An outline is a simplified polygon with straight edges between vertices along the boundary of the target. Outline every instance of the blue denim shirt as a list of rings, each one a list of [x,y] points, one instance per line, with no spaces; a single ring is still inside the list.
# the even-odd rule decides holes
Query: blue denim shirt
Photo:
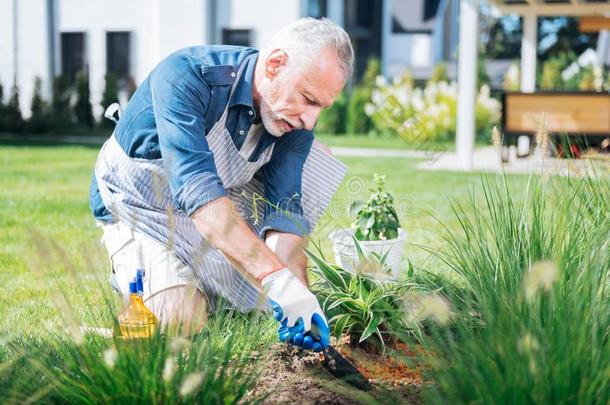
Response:
[[[196,46],[177,51],[159,63],[132,96],[115,128],[114,136],[128,156],[143,159],[157,159],[167,155],[173,158],[164,159],[176,208],[189,216],[202,206],[226,194],[205,136],[221,116],[228,102],[229,107],[226,126],[237,149],[241,148],[251,126],[256,119],[252,95],[252,85],[257,56],[249,59],[233,95],[229,100],[230,90],[241,62],[249,55],[258,54],[258,49],[232,46]],[[258,171],[265,185],[265,198],[271,203],[266,205],[264,220],[260,236],[270,229],[302,236],[310,232],[309,223],[302,215],[301,198],[302,169],[313,142],[313,132],[305,130],[292,131],[278,138],[264,130],[249,160],[254,162],[266,148],[275,143],[271,160]],[[101,198],[94,175],[90,192],[90,205],[95,218],[104,222],[113,221]]]

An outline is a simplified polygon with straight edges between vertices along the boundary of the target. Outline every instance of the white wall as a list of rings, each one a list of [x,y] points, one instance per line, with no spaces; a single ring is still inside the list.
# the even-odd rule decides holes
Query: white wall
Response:
[[[35,77],[40,77],[46,84],[48,80],[47,29],[46,10],[46,3],[39,0],[18,0],[17,5],[17,38],[18,42],[17,63],[17,83],[20,93],[19,101],[22,108],[23,115],[27,118],[31,113],[30,109]],[[14,73],[13,23],[13,0],[0,0],[0,36],[1,40],[0,47],[0,79],[3,85],[5,94],[5,101],[9,98],[15,72]],[[48,87],[42,86],[43,96],[49,97]]]
[[[106,31],[131,31],[131,72],[138,85],[159,61],[172,52],[183,47],[207,43],[208,0],[57,0],[57,34],[64,32],[85,32],[86,61],[89,67],[91,96],[95,117],[99,118],[102,114],[101,99],[104,87],[104,76],[106,72]],[[43,0],[18,0],[18,83],[20,91],[20,101],[24,115],[28,117],[35,75],[43,79],[43,94],[48,99],[50,86],[48,44],[47,3]],[[5,101],[9,94],[14,74],[13,29],[13,0],[0,0],[0,79],[5,89]],[[56,58],[60,60],[61,50],[59,36],[56,48]],[[58,66],[57,74],[61,73]]]
[[[387,62],[386,74],[391,77],[402,73],[406,67],[420,68],[421,67],[430,67],[432,64],[432,37],[428,34],[392,34],[388,35],[387,54],[386,58]]]
[[[227,28],[240,29],[252,29],[254,37],[251,45],[257,48],[264,47],[269,41],[274,34],[287,24],[301,17],[301,5],[300,0],[259,0],[255,1],[249,0],[231,0],[231,7],[230,26]]]
[[[0,82],[2,83],[4,90],[4,97],[8,98],[13,79],[14,72],[13,65],[13,0],[0,0]]]
[[[158,62],[174,51],[184,47],[206,43],[207,0],[106,0],[102,1],[88,0],[59,0],[59,21],[58,30],[62,32],[79,31],[86,32],[87,59],[90,67],[90,79],[91,99],[96,119],[102,115],[101,99],[104,87],[104,76],[106,72],[106,31],[131,31],[131,73],[137,85],[144,80]]]

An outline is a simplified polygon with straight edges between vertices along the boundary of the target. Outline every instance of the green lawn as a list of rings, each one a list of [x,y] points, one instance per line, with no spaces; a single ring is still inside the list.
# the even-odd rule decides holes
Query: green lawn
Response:
[[[83,299],[101,304],[103,293],[109,293],[107,278],[109,268],[107,258],[99,242],[100,232],[95,226],[88,207],[89,182],[98,148],[79,146],[5,146],[0,146],[0,278],[0,336],[44,335],[50,327],[57,326],[57,311],[51,302],[57,298],[58,288],[68,289],[68,296],[77,303],[76,307],[87,320],[88,312]],[[435,247],[441,245],[435,232],[440,230],[439,222],[429,213],[432,212],[449,227],[456,224],[447,197],[452,196],[460,200],[467,196],[469,188],[478,188],[481,175],[417,170],[417,160],[399,158],[383,159],[341,158],[349,167],[348,176],[335,197],[331,207],[312,236],[313,240],[319,241],[328,257],[332,257],[328,232],[337,226],[349,226],[351,220],[347,214],[347,208],[353,200],[366,198],[373,173],[384,173],[387,177],[387,189],[395,195],[402,224],[409,234],[405,254],[417,264],[440,270],[440,264],[426,261],[428,254],[416,245]],[[79,283],[78,290],[73,287],[75,281]]]
[[[316,133],[316,139],[330,146],[345,147],[352,147],[382,149],[422,150],[449,151],[455,151],[455,141],[424,142],[418,143],[407,143],[397,136],[381,136],[357,134],[346,134],[338,135],[320,134]],[[477,139],[476,146],[487,146],[490,142],[484,142]]]

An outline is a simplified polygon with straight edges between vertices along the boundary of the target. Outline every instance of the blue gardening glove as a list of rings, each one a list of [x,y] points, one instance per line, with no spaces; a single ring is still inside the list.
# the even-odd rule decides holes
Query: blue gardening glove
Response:
[[[280,341],[288,342],[303,348],[320,351],[330,343],[330,332],[327,321],[316,298],[292,273],[288,268],[277,271],[266,276],[260,281],[274,311],[274,317],[280,324],[278,331]]]

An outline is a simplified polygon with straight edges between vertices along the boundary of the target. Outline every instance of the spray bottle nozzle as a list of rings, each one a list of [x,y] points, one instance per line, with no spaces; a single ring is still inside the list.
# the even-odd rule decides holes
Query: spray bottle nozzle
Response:
[[[137,292],[139,295],[143,295],[143,278],[145,275],[145,270],[143,269],[137,269],[136,274],[136,288]]]
[[[129,282],[129,290],[130,294],[136,294],[137,292],[137,284],[136,277]]]

